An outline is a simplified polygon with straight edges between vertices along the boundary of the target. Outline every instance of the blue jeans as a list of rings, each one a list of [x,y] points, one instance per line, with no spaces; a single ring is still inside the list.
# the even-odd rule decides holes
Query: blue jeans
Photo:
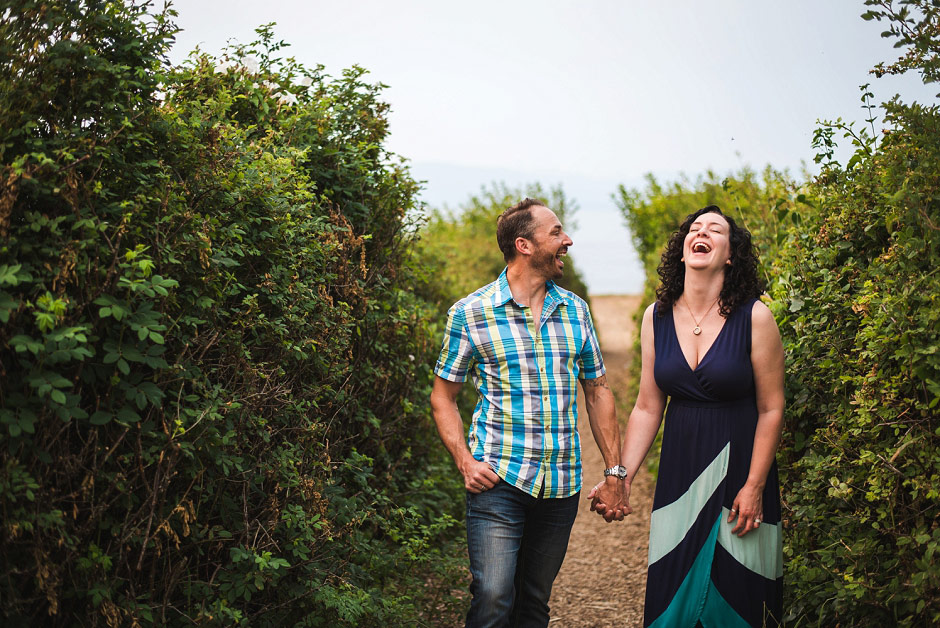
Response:
[[[545,628],[549,620],[549,599],[553,582],[564,559],[572,526],[578,509],[578,494],[565,498],[535,498],[501,480],[492,488],[479,494],[467,493],[467,533],[472,582],[470,588],[472,599],[466,622],[466,628],[500,627],[504,626]]]

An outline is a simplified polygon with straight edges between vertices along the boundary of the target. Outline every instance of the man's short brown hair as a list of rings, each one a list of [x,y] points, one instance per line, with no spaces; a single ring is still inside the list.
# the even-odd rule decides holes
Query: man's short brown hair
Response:
[[[527,198],[505,210],[497,219],[497,239],[499,247],[507,263],[516,257],[515,240],[520,237],[531,240],[535,229],[535,222],[530,208],[537,206],[547,207],[542,200]]]

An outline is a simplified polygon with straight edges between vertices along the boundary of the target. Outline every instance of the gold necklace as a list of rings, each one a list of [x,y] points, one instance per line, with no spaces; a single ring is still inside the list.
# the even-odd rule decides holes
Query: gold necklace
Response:
[[[720,298],[720,295],[709,307],[703,316],[697,321],[688,304],[686,299],[683,294],[683,301],[692,318],[695,323],[695,326],[692,332],[696,336],[701,334],[702,330],[700,324],[704,319],[710,312],[712,308],[717,303]]]

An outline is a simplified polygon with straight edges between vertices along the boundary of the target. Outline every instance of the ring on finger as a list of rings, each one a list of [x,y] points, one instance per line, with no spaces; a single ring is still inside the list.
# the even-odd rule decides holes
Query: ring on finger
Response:
[[[754,520],[754,524],[756,525],[760,525],[761,523],[761,519],[759,518],[755,518]]]

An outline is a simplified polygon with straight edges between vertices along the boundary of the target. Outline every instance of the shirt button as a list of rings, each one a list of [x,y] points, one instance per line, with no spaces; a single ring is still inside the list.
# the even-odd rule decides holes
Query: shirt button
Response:
[[[549,397],[544,395],[543,400],[547,402],[549,399]]]

